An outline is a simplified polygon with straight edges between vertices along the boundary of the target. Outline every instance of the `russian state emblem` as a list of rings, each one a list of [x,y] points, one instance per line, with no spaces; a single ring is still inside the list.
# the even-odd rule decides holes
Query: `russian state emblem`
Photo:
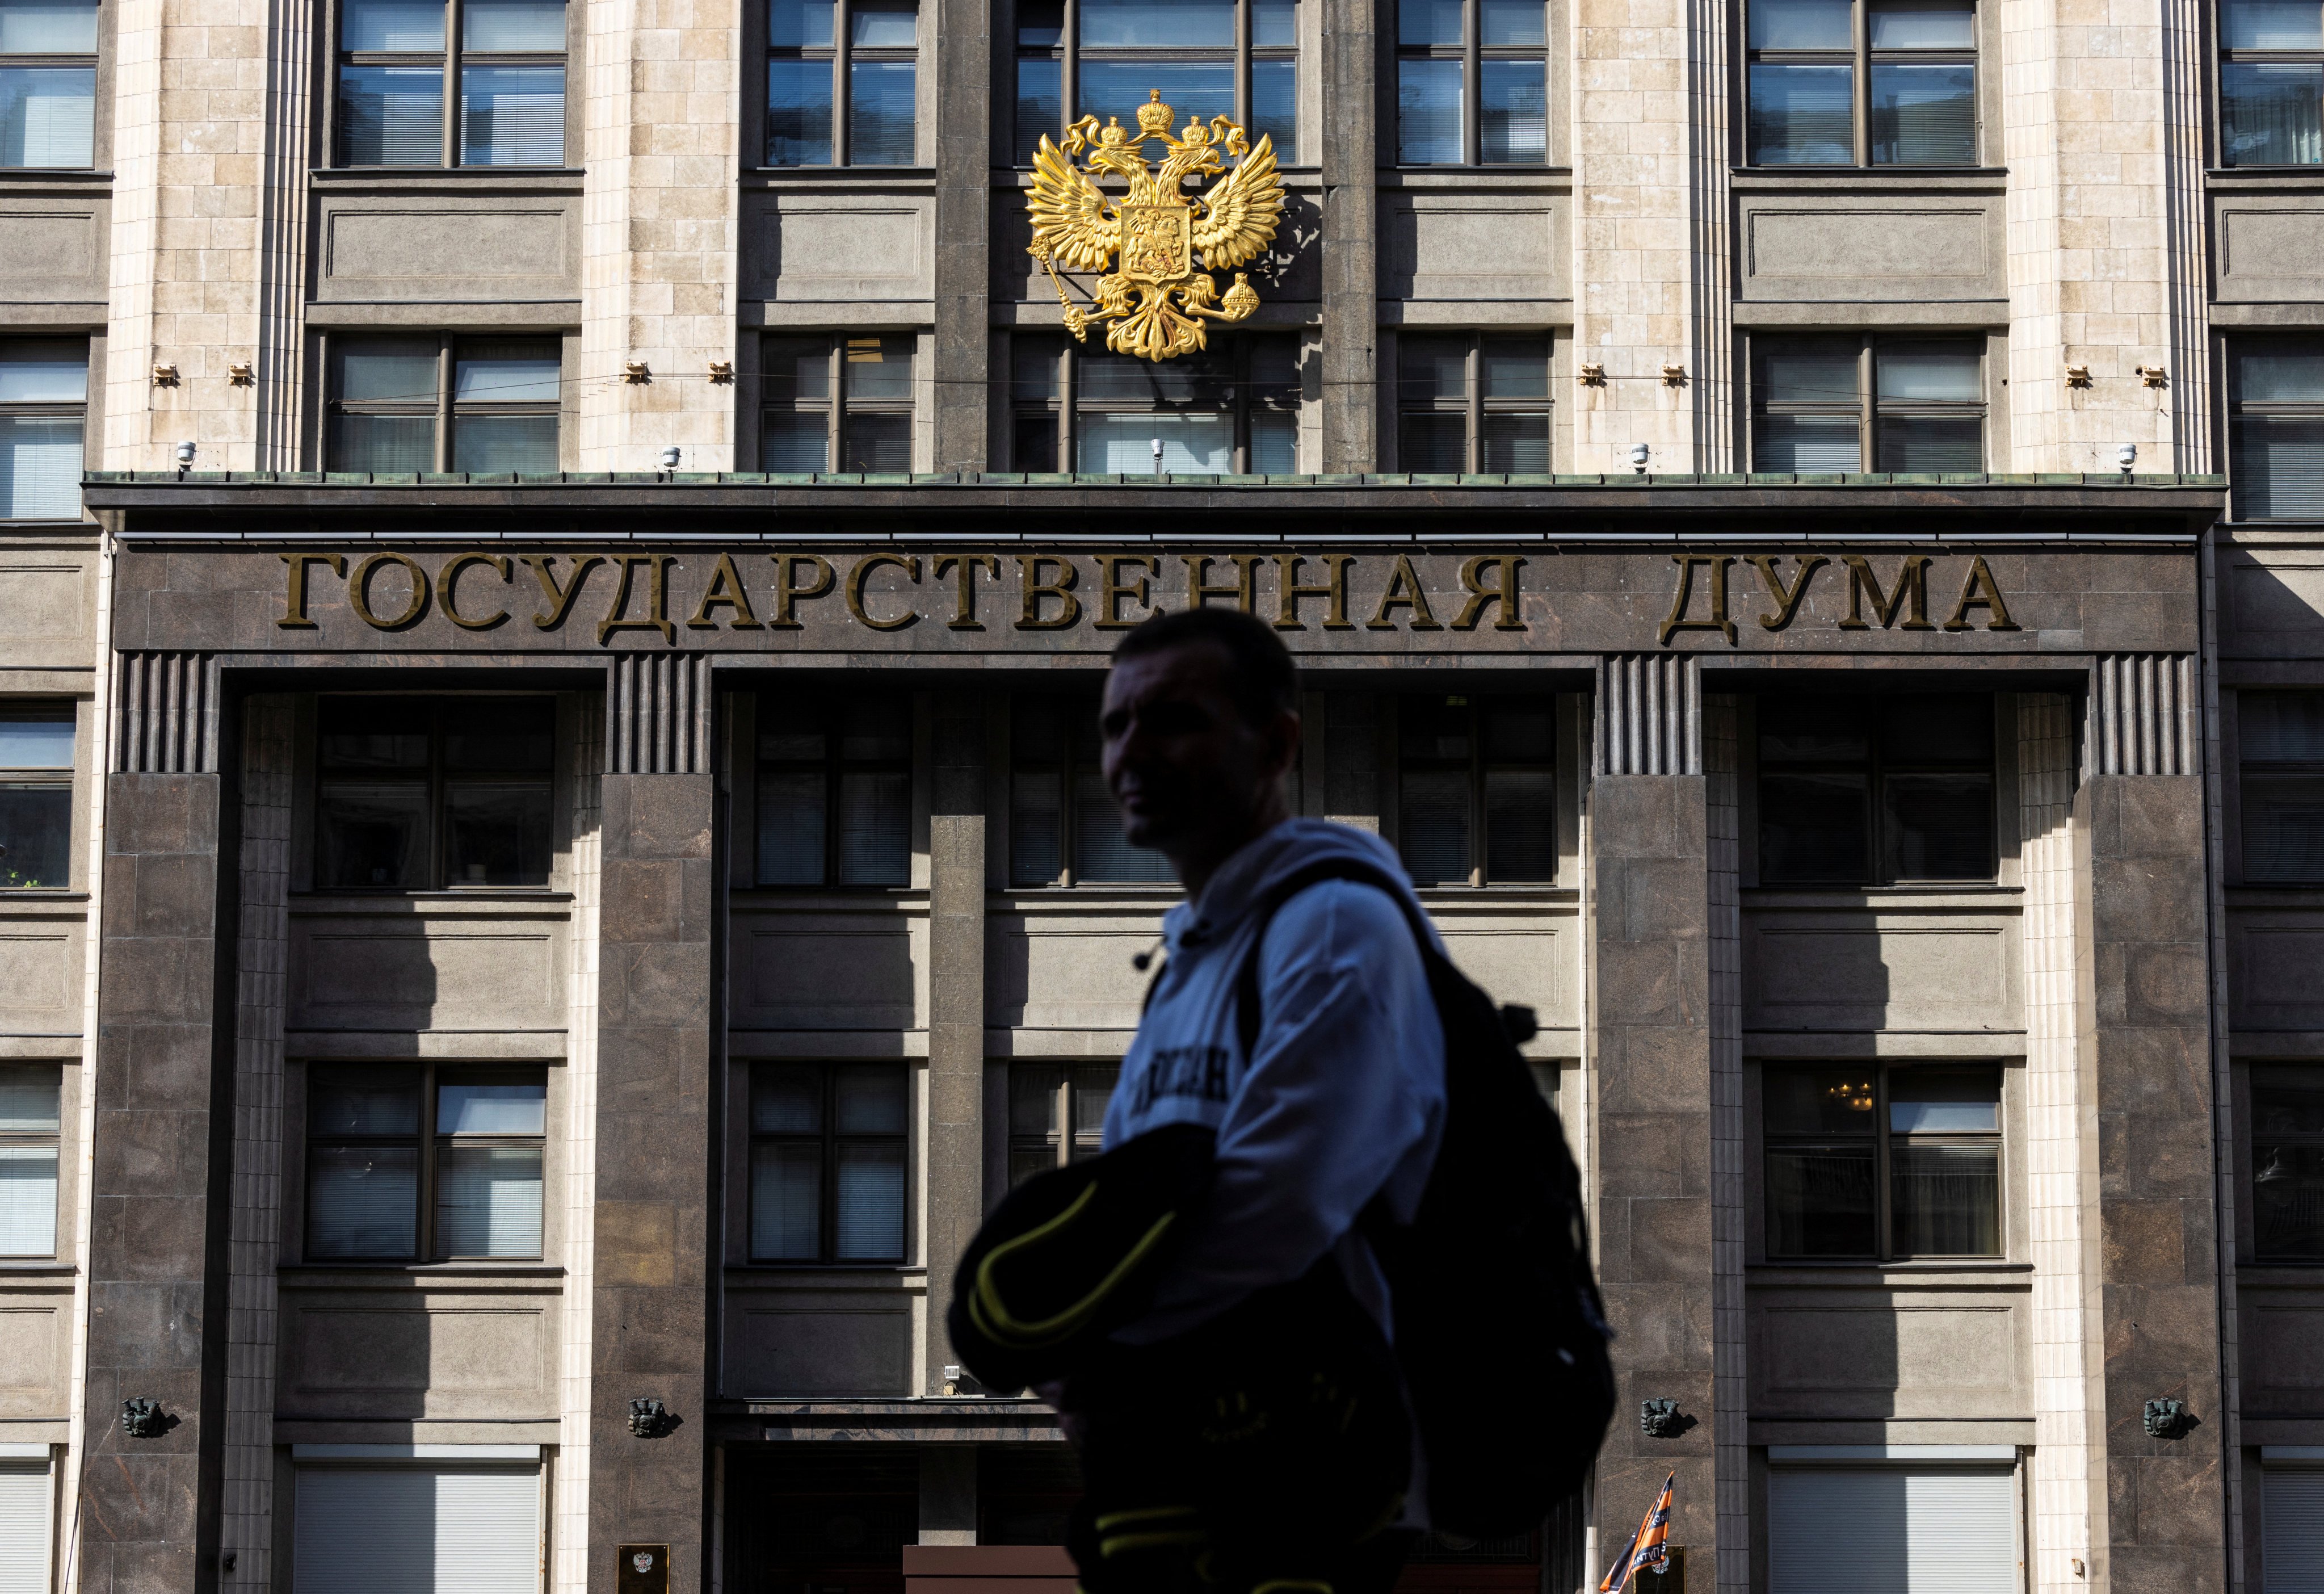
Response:
[[[1206,321],[1242,321],[1258,308],[1259,297],[1240,270],[1222,296],[1213,272],[1245,265],[1264,253],[1277,231],[1285,200],[1270,138],[1249,144],[1244,128],[1222,116],[1172,132],[1175,113],[1156,90],[1138,111],[1135,135],[1111,119],[1102,130],[1092,115],[1070,125],[1061,146],[1044,134],[1034,156],[1034,183],[1027,202],[1035,231],[1029,251],[1049,273],[1072,334],[1084,342],[1091,322],[1105,326],[1108,348],[1157,362],[1206,347]],[[1099,273],[1090,306],[1077,307],[1068,296],[1060,270]],[[1122,181],[1127,191],[1111,197],[1098,185],[1108,177]],[[1159,167],[1150,164],[1146,148],[1157,141],[1164,149]],[[1215,176],[1208,189],[1189,195],[1187,183]]]

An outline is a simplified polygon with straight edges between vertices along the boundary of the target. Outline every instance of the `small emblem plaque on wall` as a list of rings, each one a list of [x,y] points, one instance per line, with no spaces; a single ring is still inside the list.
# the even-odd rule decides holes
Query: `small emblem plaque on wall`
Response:
[[[616,1594],[669,1594],[669,1547],[665,1544],[626,1544],[619,1547],[617,1554]]]

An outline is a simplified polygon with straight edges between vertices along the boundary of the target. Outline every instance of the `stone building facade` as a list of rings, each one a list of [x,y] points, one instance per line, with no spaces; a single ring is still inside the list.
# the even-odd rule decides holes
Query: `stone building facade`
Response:
[[[0,1589],[1063,1594],[1073,1466],[1044,1407],[964,1376],[940,1331],[953,1257],[1013,1179],[1090,1151],[1172,889],[1093,784],[1091,709],[1111,641],[1155,608],[1236,603],[1276,623],[1305,672],[1297,808],[1394,840],[1462,967],[1542,1021],[1529,1049],[1584,1172],[1623,1399],[1590,1490],[1531,1535],[1425,1547],[1408,1594],[1581,1594],[1674,1472],[1679,1567],[1655,1594],[2309,1592],[2324,1574],[2324,12],[2257,1],[2043,8],[2017,0],[0,0]],[[1290,197],[1250,319],[1161,367],[1076,345],[1027,242],[1028,151],[1083,111],[1128,119],[1148,91],[1269,135]]]

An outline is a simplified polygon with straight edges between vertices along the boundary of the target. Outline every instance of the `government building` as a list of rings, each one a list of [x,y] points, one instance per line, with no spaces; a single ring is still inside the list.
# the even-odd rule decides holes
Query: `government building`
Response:
[[[1094,711],[1109,647],[1153,612],[1236,605],[1273,624],[1303,665],[1305,743],[1291,805],[1392,841],[1462,968],[1540,1024],[1526,1049],[1582,1168],[1621,1400],[1588,1489],[1526,1534],[1423,1543],[1401,1594],[1589,1594],[1674,1474],[1673,1567],[1637,1594],[2318,1594],[2324,1589],[2324,3],[2304,0],[0,0],[0,1594],[1073,1594],[1060,1535],[1078,1473],[1045,1405],[974,1381],[942,1330],[957,1255],[1013,1181],[1093,1153],[1174,885],[1158,856],[1126,846],[1097,768]]]

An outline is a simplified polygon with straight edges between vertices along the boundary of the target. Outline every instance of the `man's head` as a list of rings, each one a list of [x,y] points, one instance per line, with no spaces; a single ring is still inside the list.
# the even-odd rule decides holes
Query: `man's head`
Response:
[[[1104,775],[1122,813],[1129,840],[1168,854],[1191,887],[1246,841],[1286,816],[1280,782],[1296,756],[1299,739],[1296,670],[1281,642],[1266,624],[1237,610],[1201,608],[1155,616],[1130,632],[1115,649],[1102,709]]]

